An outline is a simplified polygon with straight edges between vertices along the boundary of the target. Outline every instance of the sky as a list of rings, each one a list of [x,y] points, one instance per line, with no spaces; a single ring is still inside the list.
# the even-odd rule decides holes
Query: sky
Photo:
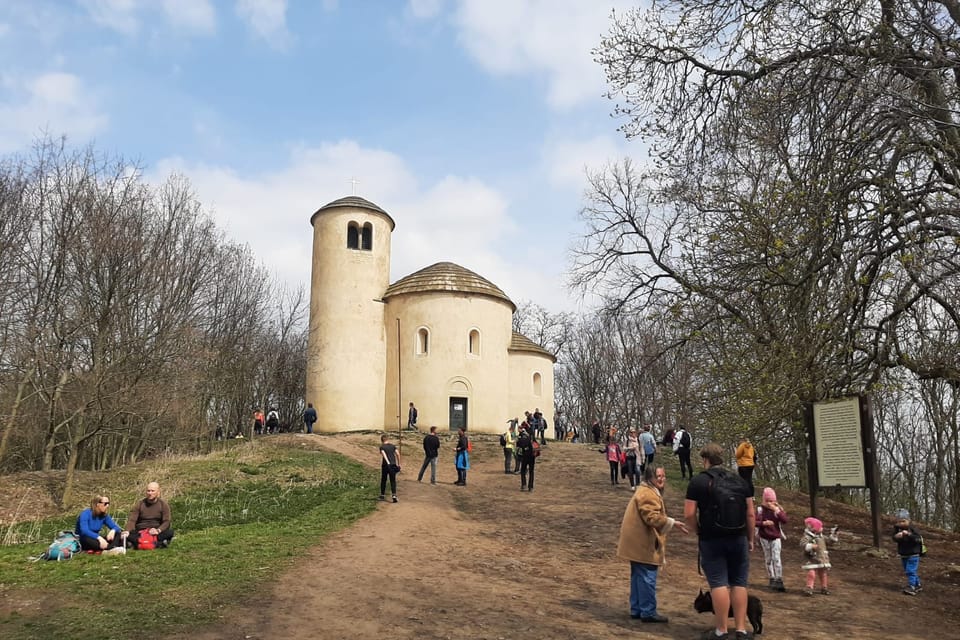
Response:
[[[0,155],[27,153],[39,136],[66,136],[71,147],[92,144],[98,152],[139,162],[149,182],[159,184],[175,171],[189,178],[200,201],[230,240],[249,246],[277,281],[292,289],[310,283],[311,213],[335,199],[354,194],[376,203],[393,217],[391,282],[439,261],[452,261],[494,282],[516,303],[534,302],[552,312],[589,310],[566,286],[570,249],[579,237],[587,171],[639,151],[618,132],[601,67],[593,62],[591,51],[609,27],[611,10],[623,11],[637,2],[585,0],[0,0]]]

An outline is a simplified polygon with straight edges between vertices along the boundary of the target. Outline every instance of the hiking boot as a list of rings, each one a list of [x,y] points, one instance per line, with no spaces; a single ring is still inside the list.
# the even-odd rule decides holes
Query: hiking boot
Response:
[[[398,503],[398,497],[395,495],[393,495],[392,498],[392,502],[394,503]]]
[[[911,585],[908,585],[903,591],[904,594],[911,596],[913,596],[917,595],[917,588]]]
[[[782,580],[783,579],[779,579],[775,581],[774,589],[779,592],[786,592],[786,589]]]

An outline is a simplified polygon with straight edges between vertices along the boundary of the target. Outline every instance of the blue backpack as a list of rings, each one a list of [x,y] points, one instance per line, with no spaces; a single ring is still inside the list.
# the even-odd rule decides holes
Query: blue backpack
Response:
[[[49,546],[46,551],[35,559],[52,560],[58,561],[71,559],[76,554],[80,552],[81,548],[79,537],[72,531],[61,531]]]

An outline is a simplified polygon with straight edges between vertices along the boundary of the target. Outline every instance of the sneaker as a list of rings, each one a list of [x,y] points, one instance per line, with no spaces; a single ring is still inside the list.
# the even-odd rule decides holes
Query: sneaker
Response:
[[[710,628],[702,633],[699,640],[719,640],[727,638],[728,634],[718,635],[716,633],[716,628]]]
[[[379,501],[385,501],[386,499],[384,495],[380,495],[378,498]]]
[[[917,595],[917,590],[915,587],[911,586],[907,586],[903,591],[903,593],[910,596],[913,596]]]
[[[775,584],[774,589],[779,592],[786,592],[786,589],[783,583],[782,579],[778,579]]]
[[[923,588],[921,584],[918,584],[914,586],[914,591],[917,593],[921,592]]]
[[[822,588],[819,592],[823,595],[831,595],[831,594],[830,590],[826,588]]]
[[[396,495],[393,495],[392,498],[392,502],[394,503],[398,503],[398,499]]]
[[[812,596],[814,593],[813,589],[809,587],[805,587],[802,593],[803,593],[804,596]]]
[[[641,616],[640,618],[641,622],[646,623],[668,623],[668,617],[657,614],[652,615],[654,616]]]
[[[739,631],[739,630],[735,632],[735,640],[749,640],[753,638],[753,632],[744,631]]]

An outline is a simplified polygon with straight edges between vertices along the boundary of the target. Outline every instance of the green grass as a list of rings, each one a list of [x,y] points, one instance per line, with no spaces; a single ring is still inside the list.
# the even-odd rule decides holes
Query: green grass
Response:
[[[373,510],[372,471],[337,455],[259,445],[246,450],[239,448],[206,457],[164,462],[162,486],[169,487],[177,478],[177,493],[169,499],[176,536],[170,549],[115,556],[79,555],[68,562],[27,562],[26,557],[42,552],[58,530],[72,528],[75,512],[41,521],[39,529],[46,532],[44,543],[0,546],[0,636],[8,640],[60,637],[81,640],[125,639],[143,635],[162,636],[216,621],[223,606],[258,593],[306,549]],[[36,523],[19,523],[27,531],[36,529]],[[126,513],[116,512],[120,526]]]

